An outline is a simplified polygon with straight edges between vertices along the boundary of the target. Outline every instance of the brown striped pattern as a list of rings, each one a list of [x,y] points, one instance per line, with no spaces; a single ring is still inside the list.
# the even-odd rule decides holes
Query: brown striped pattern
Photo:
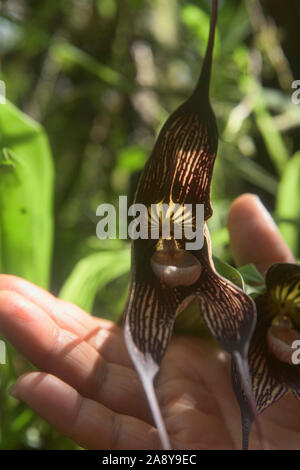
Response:
[[[250,346],[249,357],[249,365],[252,381],[253,390],[256,401],[258,414],[260,413],[284,396],[288,390],[287,386],[280,381],[280,376],[272,372],[272,365],[278,368],[278,361],[274,358],[270,357],[268,350],[266,339],[267,331],[270,325],[271,318],[264,311],[265,315],[258,313],[259,317],[255,334]]]
[[[144,204],[148,208],[153,204],[161,203],[168,204],[192,204],[194,209],[196,204],[204,204],[204,211],[205,221],[213,214],[210,203],[210,186],[217,149],[218,141],[216,121],[209,102],[209,87],[214,40],[218,6],[218,1],[214,0],[211,18],[210,31],[207,48],[200,77],[196,87],[190,98],[175,111],[168,119],[161,130],[153,150],[140,179],[135,198],[135,202]],[[150,260],[155,248],[156,242],[152,240],[137,240],[132,243],[132,281],[124,316],[128,316],[131,336],[138,349],[143,352],[148,353],[159,363],[165,351],[172,330],[176,312],[179,305],[190,292],[190,289],[171,289],[161,283],[155,276],[150,265]],[[180,240],[178,244],[180,248],[184,248],[184,240]]]
[[[201,285],[196,292],[200,308],[201,315],[212,333],[223,346],[226,350],[231,351],[235,349],[242,352],[245,344],[254,328],[256,319],[255,310],[252,299],[229,282],[221,278],[212,272],[203,277]]]
[[[133,339],[139,350],[145,354],[148,353],[152,356],[156,363],[159,364],[166,350],[172,331],[175,318],[175,313],[179,305],[184,299],[178,294],[173,296],[169,288],[161,286],[159,282],[154,278],[152,282],[140,281],[135,281],[131,286],[131,293],[127,308],[128,315],[131,334]]]
[[[135,242],[137,246],[133,251],[134,265],[135,269],[128,302],[125,312],[129,317],[131,333],[137,346],[141,351],[150,353],[157,360],[162,357],[166,349],[173,326],[176,311],[185,298],[193,295],[198,299],[201,316],[212,333],[228,352],[239,351],[243,357],[247,354],[250,338],[255,325],[256,317],[255,305],[251,298],[229,281],[221,277],[214,271],[208,248],[209,242],[209,235],[207,230],[204,248],[199,252],[193,252],[202,265],[202,272],[199,279],[194,285],[187,287],[170,288],[160,283],[146,263],[140,261],[142,255],[139,251],[139,244]]]
[[[258,314],[258,320],[253,339],[251,343],[249,354],[249,365],[253,383],[253,388],[259,413],[280,399],[290,388],[298,400],[300,396],[300,367],[296,365],[291,365],[281,362],[270,354],[267,344],[267,332],[272,323],[272,319],[280,314],[289,316],[293,322],[295,327],[299,330],[300,320],[300,310],[299,306],[300,290],[300,266],[295,264],[285,263],[277,263],[270,267],[266,276],[266,282],[267,290],[266,294],[257,297],[256,302]]]
[[[135,200],[140,203],[148,204],[163,201],[167,203],[171,201],[181,204],[188,203],[194,204],[201,203],[205,205],[205,219],[209,218],[212,212],[209,199],[211,181],[217,146],[217,130],[211,109],[208,107],[209,114],[204,120],[200,112],[187,112],[184,106],[178,115],[172,116],[163,128],[150,158],[141,178]]]

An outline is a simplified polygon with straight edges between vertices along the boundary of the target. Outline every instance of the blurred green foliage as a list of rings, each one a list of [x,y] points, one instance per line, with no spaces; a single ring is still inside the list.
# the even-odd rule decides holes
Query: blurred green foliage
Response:
[[[96,235],[96,207],[103,202],[117,204],[119,195],[126,194],[132,199],[139,174],[152,148],[155,137],[166,117],[191,91],[199,73],[208,35],[210,2],[205,0],[67,0],[63,2],[28,0],[0,1],[0,43],[1,65],[0,78],[6,85],[7,103],[0,105],[0,270],[22,276],[81,306],[94,314],[116,320],[124,305],[129,279],[129,242],[121,240],[97,240]],[[234,197],[245,191],[257,193],[271,210],[295,255],[299,257],[300,162],[299,153],[300,111],[291,101],[290,83],[300,67],[296,62],[298,51],[289,46],[288,30],[293,37],[293,19],[286,15],[286,23],[279,28],[267,15],[280,16],[280,8],[265,1],[265,14],[257,0],[221,2],[214,58],[211,96],[219,127],[220,141],[212,188],[214,215],[209,223],[214,253],[225,262],[231,262],[226,221],[229,206]],[[7,343],[8,364],[0,368],[0,449],[26,448],[59,449],[77,447],[71,441],[58,433],[25,406],[7,396],[7,389],[23,371],[32,367]],[[250,267],[240,273],[254,277],[258,274]],[[227,271],[234,277],[238,274],[220,263],[219,269]],[[282,42],[286,41],[289,57],[284,52]],[[299,2],[293,0],[293,6],[299,13]]]

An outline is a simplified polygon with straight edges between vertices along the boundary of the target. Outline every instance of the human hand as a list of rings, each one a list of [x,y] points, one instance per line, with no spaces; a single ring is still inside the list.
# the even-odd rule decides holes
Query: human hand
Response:
[[[9,341],[41,371],[25,373],[18,379],[11,392],[16,398],[25,402],[54,427],[86,449],[160,449],[160,443],[142,386],[126,350],[122,330],[111,322],[91,316],[74,305],[55,298],[47,292],[15,276],[0,275],[0,330]],[[231,385],[229,355],[210,342],[198,338],[184,337],[173,337],[161,366],[156,388],[171,443],[173,449],[241,449],[241,427],[240,412]],[[273,221],[255,196],[243,195],[233,203],[228,220],[232,253],[238,264],[255,263],[262,273],[274,262],[294,262],[294,258],[282,239]],[[286,396],[262,414],[262,427],[272,449],[296,449],[300,447],[300,405],[292,396]],[[260,448],[254,426],[250,441],[250,448]]]

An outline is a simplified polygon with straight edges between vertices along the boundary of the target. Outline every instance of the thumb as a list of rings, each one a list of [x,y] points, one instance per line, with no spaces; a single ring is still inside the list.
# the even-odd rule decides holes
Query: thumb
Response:
[[[228,220],[228,226],[230,237],[230,245],[232,254],[235,261],[239,266],[250,263],[255,264],[258,270],[263,273],[267,270],[269,266],[277,262],[287,262],[294,263],[295,259],[291,251],[283,239],[275,223],[270,214],[257,196],[252,194],[244,194],[235,199],[230,209]]]

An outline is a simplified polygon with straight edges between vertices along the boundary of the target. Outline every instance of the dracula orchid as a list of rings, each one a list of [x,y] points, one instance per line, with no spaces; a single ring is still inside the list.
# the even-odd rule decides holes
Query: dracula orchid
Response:
[[[190,222],[195,225],[195,211],[197,205],[203,205],[204,209],[203,248],[191,251],[186,248],[186,238],[175,239],[173,232],[167,239],[138,239],[132,241],[132,259],[131,282],[123,319],[126,344],[130,355],[143,384],[161,440],[163,447],[169,450],[170,444],[155,394],[153,381],[158,371],[172,333],[176,316],[191,299],[197,299],[201,316],[211,333],[232,356],[240,382],[252,413],[251,418],[256,420],[254,399],[252,395],[247,359],[249,345],[256,321],[256,309],[253,300],[240,289],[216,272],[212,259],[209,233],[205,223],[212,216],[212,208],[210,202],[210,189],[218,142],[218,135],[215,117],[209,101],[209,89],[213,49],[218,6],[218,0],[213,0],[209,39],[200,77],[194,92],[167,120],[160,133],[140,179],[135,197],[135,204],[142,204],[148,208],[152,205],[166,204],[170,207],[191,204],[194,211],[189,216]]]
[[[300,266],[296,264],[284,263],[277,263],[270,267],[266,275],[266,292],[256,297],[257,315],[257,324],[249,351],[249,366],[252,377],[253,389],[258,413],[262,412],[285,395],[290,390],[296,398],[300,400],[300,367],[298,363],[297,350],[300,346]],[[243,419],[244,446],[246,449],[252,420],[246,402],[241,401]]]

